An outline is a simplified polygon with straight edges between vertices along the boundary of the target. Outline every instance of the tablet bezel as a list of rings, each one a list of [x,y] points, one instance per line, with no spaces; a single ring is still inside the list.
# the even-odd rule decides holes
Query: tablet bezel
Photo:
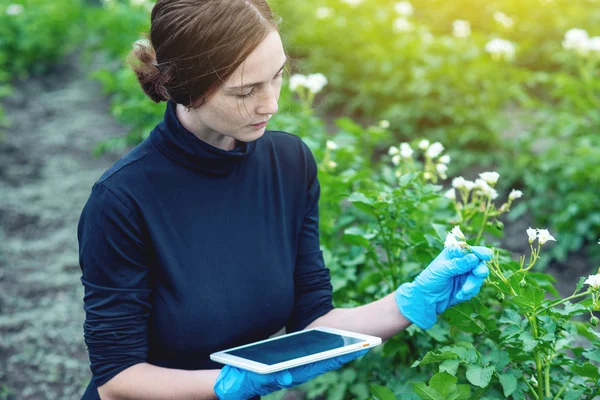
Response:
[[[317,327],[308,329],[263,340],[213,353],[210,355],[210,359],[216,362],[233,366],[261,374],[271,373],[307,364],[312,362],[319,361],[365,349],[371,348],[378,345],[382,342],[381,338],[373,336],[327,327]],[[310,331],[320,331],[354,338],[362,340],[361,342],[330,350],[270,365],[261,363],[227,353],[227,352],[252,346],[271,341],[280,340],[287,337],[309,332]]]

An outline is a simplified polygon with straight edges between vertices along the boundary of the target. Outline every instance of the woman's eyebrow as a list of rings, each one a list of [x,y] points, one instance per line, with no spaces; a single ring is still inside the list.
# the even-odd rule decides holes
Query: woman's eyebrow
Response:
[[[233,91],[237,90],[241,90],[247,88],[258,86],[266,82],[255,82],[257,83],[252,83],[244,84],[243,86],[231,87],[225,88],[228,90],[233,90]],[[287,62],[287,59],[286,59],[283,64],[281,68],[279,70],[275,75],[275,76],[279,74],[284,68]]]

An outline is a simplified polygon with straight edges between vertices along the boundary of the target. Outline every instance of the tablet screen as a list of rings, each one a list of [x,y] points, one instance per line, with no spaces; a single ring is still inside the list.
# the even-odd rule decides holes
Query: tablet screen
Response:
[[[312,330],[287,337],[226,352],[226,354],[230,354],[264,364],[271,365],[314,354],[346,346],[364,341],[365,340],[320,331]]]

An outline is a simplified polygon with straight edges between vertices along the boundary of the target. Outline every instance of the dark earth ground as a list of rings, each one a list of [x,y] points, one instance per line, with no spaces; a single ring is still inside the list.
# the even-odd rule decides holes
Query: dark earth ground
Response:
[[[98,83],[90,81],[76,61],[68,67],[62,67],[42,78],[34,78],[18,84],[13,95],[3,100],[2,104],[12,126],[5,130],[0,140],[0,399],[79,399],[90,377],[87,354],[83,340],[82,327],[84,318],[77,250],[76,228],[79,216],[93,183],[119,157],[113,154],[93,159],[91,152],[97,142],[127,131],[110,116],[107,100]],[[571,294],[578,277],[591,272],[584,260],[573,259],[569,269],[556,265],[551,269],[559,281],[558,286],[562,293]],[[531,223],[526,217],[506,225],[505,247],[519,254],[524,253],[525,230]]]

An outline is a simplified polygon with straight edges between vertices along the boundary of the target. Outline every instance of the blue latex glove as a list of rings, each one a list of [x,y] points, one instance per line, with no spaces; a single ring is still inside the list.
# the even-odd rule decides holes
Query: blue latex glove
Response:
[[[269,374],[260,374],[227,365],[222,368],[214,386],[214,390],[218,398],[222,400],[236,400],[247,399],[257,396],[264,396],[268,394],[286,388],[290,388],[302,384],[326,372],[337,369],[346,363],[356,359],[366,353],[368,349],[325,360],[312,363],[282,371]]]
[[[490,271],[484,262],[491,259],[492,251],[485,247],[471,246],[472,253],[457,247],[444,249],[430,264],[427,268],[416,277],[413,282],[402,284],[395,293],[395,300],[400,310],[405,317],[422,329],[429,329],[436,323],[438,315],[445,311],[449,307],[463,301],[469,300],[477,294]]]

